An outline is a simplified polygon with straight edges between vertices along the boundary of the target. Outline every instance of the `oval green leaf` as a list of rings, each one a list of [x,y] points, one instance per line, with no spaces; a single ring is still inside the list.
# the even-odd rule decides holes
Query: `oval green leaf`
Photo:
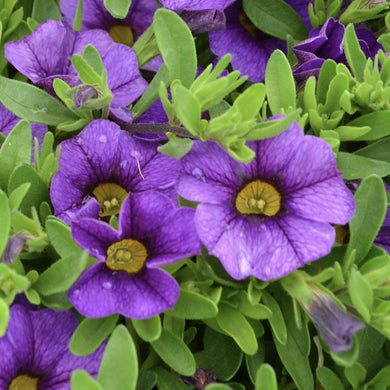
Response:
[[[148,319],[140,320],[132,319],[131,321],[133,326],[139,337],[145,341],[150,342],[157,340],[161,334],[161,321],[158,315]]]

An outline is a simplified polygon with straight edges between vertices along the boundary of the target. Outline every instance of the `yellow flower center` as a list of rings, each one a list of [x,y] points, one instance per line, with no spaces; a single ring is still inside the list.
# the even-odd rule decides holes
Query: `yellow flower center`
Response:
[[[144,245],[140,242],[136,240],[130,239],[124,239],[114,243],[107,249],[107,253],[106,264],[109,269],[115,271],[125,271],[130,274],[135,274],[142,270],[148,255],[147,251]]]
[[[109,33],[111,37],[114,41],[115,42],[124,44],[130,47],[132,47],[134,42],[134,38],[132,30],[130,26],[123,25],[121,24],[120,24],[112,26],[109,30]]]
[[[100,217],[110,216],[119,214],[120,209],[122,204],[126,198],[128,194],[126,190],[118,184],[112,183],[102,183],[97,186],[92,192],[92,193],[99,203],[101,207],[101,211],[99,213]]]
[[[8,388],[8,390],[37,390],[38,388],[38,384],[39,378],[30,376],[31,375],[25,374],[21,374],[23,375],[19,375],[13,379]]]
[[[242,214],[262,214],[268,216],[274,216],[280,211],[281,205],[281,196],[274,186],[258,179],[247,184],[237,195],[235,203],[236,209]]]
[[[239,13],[239,21],[240,23],[246,31],[248,31],[251,36],[256,39],[258,30],[256,26],[251,22],[247,15],[243,12],[240,12],[242,13]]]

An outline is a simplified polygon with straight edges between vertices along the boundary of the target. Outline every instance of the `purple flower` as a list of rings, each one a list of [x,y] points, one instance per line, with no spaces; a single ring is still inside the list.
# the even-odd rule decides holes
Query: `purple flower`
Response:
[[[52,179],[50,193],[55,215],[69,223],[83,208],[89,217],[100,210],[100,216],[104,217],[118,214],[121,205],[129,192],[141,192],[149,190],[157,190],[169,196],[172,200],[178,198],[174,188],[178,163],[175,159],[164,155],[157,151],[158,143],[142,141],[135,139],[113,122],[102,120],[95,120],[88,125],[78,135],[61,143],[61,151],[59,161],[59,169]],[[91,197],[96,198],[100,205],[95,202],[90,202]]]
[[[374,241],[374,244],[381,247],[386,250],[387,253],[390,254],[390,208],[388,208],[384,220],[380,229]],[[386,191],[387,191],[390,196],[390,186],[385,183],[384,183]]]
[[[210,9],[216,9],[221,11],[223,10],[236,0],[200,0],[196,1],[190,0],[161,0],[161,4],[165,7],[176,11],[181,10],[198,11]]]
[[[77,357],[71,354],[68,347],[70,339],[78,324],[76,316],[70,311],[59,312],[49,309],[31,310],[22,305],[15,304],[11,307],[10,312],[11,317],[6,334],[0,340],[0,389],[38,389],[65,390],[70,389],[70,377],[73,370],[83,369],[96,378],[104,350],[104,345],[100,346],[98,350],[86,357]]]
[[[106,31],[100,30],[90,30],[78,33],[70,28],[52,20],[48,20],[37,27],[32,34],[17,41],[10,42],[5,45],[5,55],[8,61],[35,84],[43,86],[47,91],[55,96],[53,89],[53,82],[55,78],[60,78],[73,87],[81,83],[76,71],[71,62],[71,55],[76,54],[81,54],[86,44],[92,44],[99,52],[107,72],[108,85],[113,95],[111,103],[111,113],[125,121],[131,121],[131,115],[126,107],[140,96],[148,84],[140,75],[136,56],[131,48],[114,42]]]
[[[343,40],[345,28],[341,23],[330,17],[322,27],[311,31],[310,37],[306,40],[293,47],[293,50],[296,55],[298,63],[293,75],[299,80],[304,80],[313,75],[317,77],[322,64],[326,59],[331,59],[338,63],[343,63],[347,65],[346,57],[344,53]],[[357,28],[356,32],[361,48],[368,58],[373,58],[379,49],[383,49],[381,45],[377,43],[376,39],[368,29],[362,28]]]
[[[336,353],[348,350],[352,347],[352,335],[356,332],[364,328],[364,324],[348,313],[341,310],[330,297],[322,293],[314,295],[316,296],[309,305],[303,306],[313,321],[315,325],[332,351]]]
[[[279,49],[286,51],[286,42],[266,34],[257,29],[250,21],[243,11],[241,1],[237,1],[225,9],[226,23],[226,29],[219,31],[214,31],[209,33],[210,50],[217,56],[221,57],[227,53],[232,55],[231,63],[234,70],[240,71],[242,75],[248,75],[248,79],[253,82],[258,82],[264,80],[265,70],[268,60],[274,50]]]
[[[300,267],[329,253],[335,239],[335,230],[330,224],[346,224],[353,215],[355,206],[353,196],[343,182],[332,151],[325,141],[313,136],[304,136],[299,124],[293,123],[285,132],[273,138],[247,143],[255,151],[256,156],[250,164],[240,163],[230,157],[215,143],[196,142],[191,151],[181,159],[182,166],[177,185],[178,193],[185,198],[194,201],[200,202],[196,210],[195,223],[199,237],[210,253],[219,258],[228,273],[235,279],[243,279],[251,275],[263,280],[279,278]]]
[[[100,29],[108,31],[115,42],[122,43],[131,46],[153,22],[153,15],[158,6],[154,0],[132,0],[128,15],[123,19],[118,19],[113,17],[107,10],[104,5],[103,0],[83,0],[83,18],[81,31],[96,29]],[[64,22],[72,26],[77,7],[78,0],[60,0],[60,9],[64,17]]]
[[[193,222],[194,210],[189,208],[175,208],[172,202],[162,194],[151,191],[137,194],[129,194],[122,207],[119,217],[119,232],[104,222],[91,219],[83,219],[72,223],[72,236],[81,247],[88,250],[99,261],[86,270],[68,292],[68,298],[80,313],[89,317],[102,317],[115,313],[119,313],[130,318],[143,319],[151,317],[173,307],[179,296],[179,286],[173,277],[158,267],[170,264],[201,251]]]

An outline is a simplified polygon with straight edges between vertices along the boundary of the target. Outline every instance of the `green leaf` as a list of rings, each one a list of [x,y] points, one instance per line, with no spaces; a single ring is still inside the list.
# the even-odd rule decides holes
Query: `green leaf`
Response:
[[[98,375],[98,381],[105,390],[135,390],[138,376],[138,364],[136,347],[128,331],[124,325],[118,325],[111,336],[106,347],[100,367]]]
[[[376,140],[390,135],[390,129],[389,125],[390,119],[390,111],[379,111],[366,114],[359,116],[346,124],[347,126],[362,127],[370,127],[371,130],[357,139],[361,140],[368,140],[366,141]]]
[[[364,70],[366,65],[367,59],[364,53],[361,49],[357,38],[353,24],[349,24],[345,29],[344,38],[344,50],[347,61],[353,73],[357,80],[363,82],[364,80]]]
[[[0,227],[0,259],[8,241],[9,232],[10,228],[11,217],[10,212],[8,199],[6,195],[3,191],[0,190],[0,222],[1,220]]]
[[[11,175],[9,181],[8,188],[8,192],[10,193],[22,185],[26,183],[30,183],[31,184],[27,193],[27,194],[22,201],[20,207],[20,211],[24,213],[27,216],[32,216],[32,207],[38,210],[42,202],[50,202],[49,190],[48,189],[45,182],[31,165],[21,165],[14,170]]]
[[[66,224],[61,220],[51,215],[46,221],[45,228],[51,244],[59,255],[62,257],[73,256],[81,255],[83,251],[72,239],[70,226]]]
[[[165,311],[172,316],[180,318],[189,319],[204,319],[211,318],[216,316],[218,312],[218,308],[216,304],[210,299],[200,294],[190,291],[181,289],[180,296],[173,309]]]
[[[371,313],[373,305],[374,299],[372,288],[364,276],[362,276],[360,272],[352,268],[350,277],[348,282],[349,294],[351,298],[353,304],[359,313],[368,324],[371,318]]]
[[[2,299],[0,299],[0,337],[2,337],[5,333],[7,329],[8,323],[10,319],[9,307],[6,302]]]
[[[376,160],[355,154],[352,154],[344,152],[339,152],[337,155],[337,166],[339,170],[343,173],[343,179],[348,180],[361,179],[371,175],[377,175],[381,177],[389,176],[390,172],[390,163],[385,162],[378,160]]]
[[[53,0],[35,0],[33,3],[32,18],[36,20],[37,22],[41,23],[49,19],[60,20],[62,16],[57,3]]]
[[[160,336],[162,331],[160,318],[158,315],[147,319],[142,320],[132,319],[131,321],[133,326],[139,337],[145,341],[150,342],[157,340]]]
[[[180,80],[185,87],[189,87],[194,80],[196,74],[197,64],[195,45],[191,32],[185,23],[175,12],[164,9],[159,9],[155,12],[153,22],[154,30],[158,46],[170,76],[171,81],[176,79]]]
[[[163,64],[153,78],[146,89],[143,94],[131,110],[134,120],[146,111],[146,109],[150,107],[157,99],[159,95],[159,91],[161,83],[168,86],[169,80],[169,73],[167,67]]]
[[[172,100],[177,116],[186,129],[193,135],[198,135],[201,127],[200,123],[201,119],[201,109],[199,101],[197,98],[190,90],[179,84],[171,85],[172,93]]]
[[[114,315],[102,318],[85,318],[79,325],[73,334],[69,345],[70,351],[77,356],[85,356],[90,354],[96,350],[101,344],[111,333],[115,327],[119,317],[120,316],[116,314]]]
[[[354,152],[354,154],[372,159],[376,159],[390,163],[390,137],[386,137],[388,138],[381,139],[376,142],[371,143],[365,147]]]
[[[256,377],[255,390],[276,390],[278,389],[275,371],[273,369],[271,365],[267,364],[262,364],[258,369]]]
[[[4,143],[0,149],[0,189],[7,190],[9,178],[11,174],[18,165],[26,163],[26,164],[30,164],[31,160],[31,148],[32,138],[31,127],[27,121],[20,121],[12,130],[7,137]]]
[[[285,322],[279,305],[277,301],[268,293],[264,292],[262,296],[262,299],[265,305],[271,310],[273,314],[268,320],[270,324],[275,336],[282,345],[285,345],[287,341],[287,330]]]
[[[387,365],[378,372],[375,376],[368,384],[368,385],[372,384],[373,385],[377,385],[381,384],[387,386],[389,386],[390,384],[390,366],[388,365]]]
[[[75,370],[77,371],[73,371],[71,378],[71,386],[72,390],[104,390],[102,386],[91,377],[86,371],[80,370]]]
[[[331,81],[329,85],[327,93],[325,106],[324,108],[326,112],[331,113],[340,109],[340,97],[344,91],[348,89],[348,78],[343,74],[337,74]]]
[[[322,65],[319,73],[317,87],[317,102],[320,103],[325,104],[326,98],[328,91],[329,85],[332,80],[336,75],[336,62],[332,60],[327,59]]]
[[[235,376],[241,365],[243,353],[234,340],[228,336],[215,331],[208,327],[206,327],[203,339],[204,351],[196,355],[197,365],[203,367],[207,367],[221,380],[228,381]]]
[[[246,121],[254,119],[258,114],[261,107],[264,101],[266,90],[264,84],[258,83],[257,84],[253,84],[249,87],[234,100],[233,106],[237,107],[241,115],[241,120]]]
[[[20,118],[39,123],[55,126],[63,122],[72,121],[79,119],[72,111],[67,108],[56,99],[39,88],[21,81],[10,79],[0,76],[0,100],[4,106]]]
[[[104,0],[104,5],[105,7],[114,18],[120,19],[124,19],[127,15],[131,4],[131,0]]]
[[[102,78],[100,74],[98,74],[92,66],[87,61],[83,56],[78,54],[74,54],[71,59],[71,61],[79,76],[82,82],[87,85],[97,85],[101,86],[102,82]]]
[[[178,337],[168,330],[163,328],[159,339],[151,342],[153,348],[163,361],[175,371],[184,376],[190,376],[194,374],[196,369],[195,359],[186,344]]]
[[[345,388],[343,384],[336,374],[328,368],[324,366],[320,366],[322,367],[317,367],[316,372],[317,377],[322,386],[323,386],[324,390],[345,390]]]
[[[352,251],[356,251],[356,262],[358,263],[364,259],[370,249],[373,242],[383,222],[387,209],[387,194],[382,181],[378,176],[373,175],[363,179],[355,194],[356,209],[355,214],[349,223],[350,237],[345,258],[346,259],[351,255]]]
[[[185,385],[181,378],[180,378],[176,375],[173,374],[162,368],[158,367],[154,367],[153,370],[157,375],[157,389],[160,390],[187,390],[190,388],[189,387]],[[145,389],[141,389],[139,390],[143,390]]]
[[[252,327],[245,317],[236,309],[227,304],[221,303],[218,308],[219,308],[219,312],[216,318],[217,322],[221,329],[232,337],[243,351],[247,354],[251,355],[257,352],[258,345],[257,340],[254,331]]]
[[[163,153],[176,159],[180,159],[191,150],[193,144],[193,140],[186,138],[179,138],[175,134],[171,132],[167,132],[167,137],[168,135],[169,141],[162,145],[157,148],[159,152]]]
[[[290,65],[286,57],[280,49],[274,51],[268,61],[265,73],[265,83],[267,99],[268,103],[273,115],[282,114],[286,114],[289,108],[295,109],[296,105],[296,92],[294,79]]]
[[[255,0],[244,0],[243,5],[244,11],[251,21],[257,28],[266,33],[281,39],[286,40],[290,36],[297,41],[301,41],[307,38],[308,35],[307,30],[302,20],[290,5],[281,0],[263,0],[259,1]]]
[[[78,32],[81,30],[83,17],[83,0],[78,0],[75,14],[73,24],[73,30]]]
[[[57,261],[41,274],[37,282],[33,286],[40,294],[46,296],[64,292],[72,286],[84,270],[87,264],[88,254],[87,250],[80,254],[72,254]]]
[[[356,362],[351,366],[345,367],[344,372],[345,375],[348,380],[354,389],[358,389],[360,385],[364,383],[365,379],[366,379],[367,371],[362,364]]]

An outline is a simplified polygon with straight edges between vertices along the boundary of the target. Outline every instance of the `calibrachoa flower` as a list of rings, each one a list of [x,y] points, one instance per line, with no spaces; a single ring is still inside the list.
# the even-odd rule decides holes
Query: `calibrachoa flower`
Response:
[[[96,378],[104,350],[104,345],[100,346],[93,354],[85,357],[77,357],[70,353],[69,348],[70,339],[78,324],[76,316],[70,311],[58,312],[50,309],[32,310],[15,303],[10,310],[10,320],[6,334],[0,340],[0,388],[9,390],[30,389],[70,390],[70,378],[73,371],[77,369],[83,369]]]
[[[363,328],[364,328],[364,324],[350,314],[341,310],[331,298],[323,293],[314,295],[316,296],[310,304],[304,307],[331,350],[336,353],[348,350],[352,347],[352,335]]]
[[[132,49],[124,45],[115,43],[106,31],[96,29],[78,33],[67,26],[62,25],[54,20],[48,20],[37,27],[32,34],[17,41],[10,42],[5,45],[5,56],[10,63],[35,84],[43,86],[48,92],[54,95],[53,82],[55,78],[60,78],[73,87],[81,83],[76,71],[71,62],[71,55],[76,54],[81,54],[88,43],[96,47],[102,58],[103,63],[107,71],[107,79],[108,85],[113,95],[110,108],[112,114],[124,121],[131,121],[131,115],[127,108],[129,104],[136,100],[143,92],[147,86],[147,82],[140,75],[136,56]]]
[[[113,17],[107,10],[104,5],[103,0],[83,0],[83,12],[82,31],[93,29],[102,29],[108,31],[115,42],[122,43],[131,46],[139,37],[153,22],[153,15],[158,6],[154,0],[132,0],[128,15],[123,19],[118,19]],[[64,17],[65,22],[72,26],[78,3],[78,0],[60,0],[60,9]]]
[[[319,71],[325,59],[331,59],[338,63],[342,63],[347,64],[346,58],[344,52],[343,42],[345,27],[339,22],[330,17],[322,27],[314,30],[310,34],[310,38],[294,46],[293,49],[298,61],[296,69],[294,71],[294,76],[299,80],[304,80],[313,75],[318,76]],[[373,58],[379,49],[383,48],[377,41],[371,31],[365,28],[357,28],[356,31],[360,46],[367,58]]]
[[[352,194],[345,185],[337,168],[333,152],[326,142],[314,136],[305,136],[298,124],[293,123],[286,131],[276,137],[255,142],[248,142],[248,146],[255,151],[256,156],[250,164],[239,163],[231,158],[214,142],[197,142],[189,153],[180,160],[182,164],[177,187],[179,194],[189,200],[200,202],[196,210],[195,222],[199,237],[211,254],[219,258],[228,273],[235,279],[242,279],[252,275],[263,280],[279,278],[300,267],[329,253],[335,239],[335,230],[330,224],[346,224],[354,213],[354,200]]]
[[[96,120],[87,125],[84,130],[74,137],[61,143],[61,151],[59,161],[59,169],[52,179],[50,194],[56,216],[69,223],[84,207],[91,206],[91,212],[95,210],[94,205],[87,201],[94,196],[101,206],[100,216],[104,217],[118,214],[121,205],[129,192],[140,192],[150,190],[157,190],[169,196],[172,200],[178,198],[174,188],[178,163],[175,159],[164,155],[157,151],[158,143],[137,140],[113,122],[102,120]]]
[[[200,245],[193,222],[194,210],[184,207],[177,209],[167,196],[152,191],[136,194],[129,194],[122,206],[119,218],[119,232],[108,224],[94,219],[82,219],[72,224],[72,236],[81,247],[88,250],[91,255],[97,258],[98,262],[85,271],[69,291],[68,298],[80,313],[89,317],[102,317],[115,313],[119,313],[129,318],[146,319],[173,307],[179,296],[179,286],[173,277],[158,267],[173,263],[200,251]]]

